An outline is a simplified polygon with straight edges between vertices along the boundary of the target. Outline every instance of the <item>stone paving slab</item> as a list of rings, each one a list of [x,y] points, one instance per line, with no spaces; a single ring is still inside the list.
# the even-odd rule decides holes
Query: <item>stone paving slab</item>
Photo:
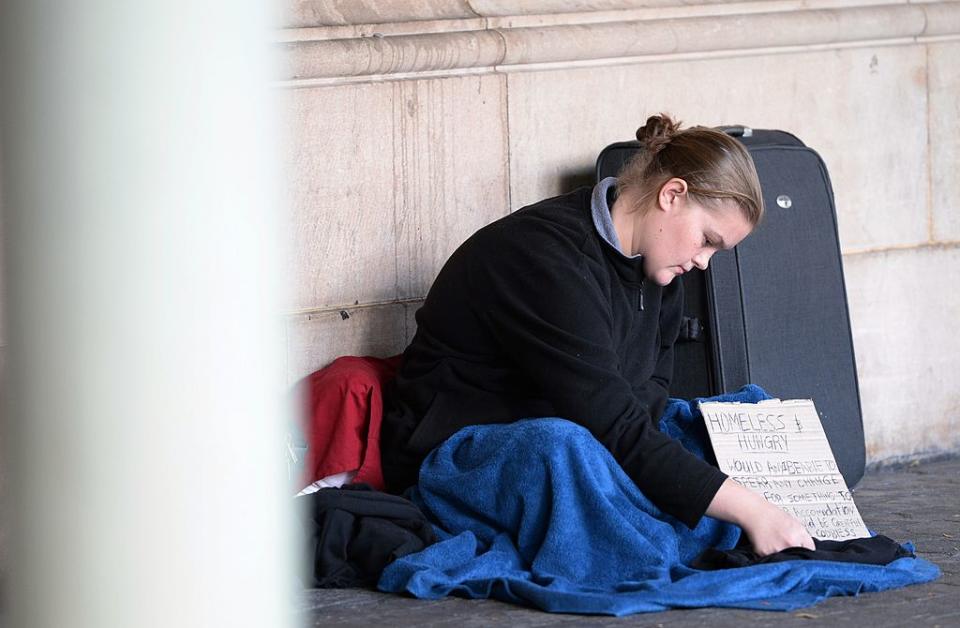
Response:
[[[960,627],[960,457],[869,471],[855,490],[855,498],[868,528],[900,541],[913,541],[920,555],[939,565],[944,575],[933,583],[855,597],[831,598],[810,608],[788,613],[721,609],[676,610],[620,617],[553,614],[488,600],[467,600],[456,598],[426,601],[368,590],[307,590],[298,595],[296,611],[304,626],[419,626],[432,628],[451,627],[459,628],[577,626],[604,627],[649,626],[653,627],[736,626],[766,627],[865,626],[872,628],[900,628],[908,626]]]

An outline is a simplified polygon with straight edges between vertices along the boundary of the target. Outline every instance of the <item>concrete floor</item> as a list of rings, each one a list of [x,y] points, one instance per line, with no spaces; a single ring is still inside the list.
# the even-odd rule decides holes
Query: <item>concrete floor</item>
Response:
[[[776,626],[866,626],[876,628],[918,626],[960,627],[960,457],[869,471],[855,491],[855,498],[868,528],[900,541],[913,540],[920,555],[939,565],[944,575],[933,583],[856,597],[831,598],[818,605],[789,613],[719,609],[677,610],[619,618],[552,614],[493,601],[450,598],[438,601],[425,601],[367,590],[307,590],[298,595],[297,614],[305,626],[407,626],[473,628],[505,626],[535,627],[548,626],[669,626],[673,627]]]

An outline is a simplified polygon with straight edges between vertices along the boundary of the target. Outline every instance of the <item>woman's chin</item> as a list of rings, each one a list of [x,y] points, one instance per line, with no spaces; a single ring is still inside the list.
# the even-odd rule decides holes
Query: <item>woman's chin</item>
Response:
[[[667,269],[663,269],[654,274],[651,278],[654,282],[663,287],[669,285],[678,275],[672,271]]]

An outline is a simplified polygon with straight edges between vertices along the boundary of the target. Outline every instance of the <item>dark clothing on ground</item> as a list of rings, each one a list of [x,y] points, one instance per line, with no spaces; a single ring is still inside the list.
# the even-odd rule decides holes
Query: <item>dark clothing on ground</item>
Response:
[[[383,569],[397,558],[422,550],[436,541],[434,531],[420,510],[407,499],[373,490],[368,485],[358,484],[335,488],[325,488],[311,494],[295,499],[302,528],[306,547],[302,555],[306,558],[302,579],[305,586],[320,588],[339,588],[376,585]]]
[[[760,556],[748,545],[725,551],[711,548],[705,551],[691,563],[691,567],[704,570],[725,569],[752,565],[797,560],[810,560],[885,565],[904,557],[914,558],[915,554],[886,536],[878,535],[873,537],[839,541],[814,539],[815,550],[798,547],[789,548],[766,556]],[[741,541],[747,540],[741,536]]]
[[[416,483],[418,469],[426,454],[466,425],[510,422],[529,417],[561,417],[586,427],[610,452],[643,493],[660,508],[692,527],[699,521],[726,475],[693,455],[658,429],[657,422],[665,406],[683,305],[682,287],[678,280],[663,288],[644,278],[642,258],[628,258],[600,237],[591,217],[591,189],[585,188],[529,206],[485,227],[468,239],[445,264],[417,315],[418,332],[405,353],[396,382],[388,394],[381,437],[384,478],[390,491],[398,492]]]

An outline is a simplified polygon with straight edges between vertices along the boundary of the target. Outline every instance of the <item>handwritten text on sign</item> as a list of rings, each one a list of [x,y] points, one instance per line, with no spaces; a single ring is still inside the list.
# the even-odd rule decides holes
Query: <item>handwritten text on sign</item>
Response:
[[[812,400],[770,400],[754,404],[703,402],[700,407],[720,469],[740,484],[756,491],[803,522],[811,536],[821,539],[843,540],[870,536],[837,465]]]

